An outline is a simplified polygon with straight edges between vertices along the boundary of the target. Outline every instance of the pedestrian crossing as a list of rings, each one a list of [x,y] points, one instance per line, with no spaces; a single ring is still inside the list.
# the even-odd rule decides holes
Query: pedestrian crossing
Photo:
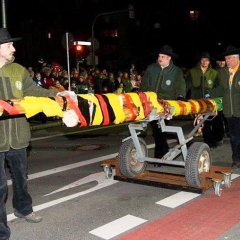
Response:
[[[105,240],[110,240],[114,238],[114,239],[121,234],[123,234],[128,231],[130,231],[148,222],[148,220],[135,216],[129,214],[120,218],[114,220],[97,228],[90,231],[89,234],[91,234]],[[185,204],[197,198],[203,196],[200,194],[193,193],[189,192],[181,191],[158,201],[154,203],[161,207],[165,207],[173,209]],[[240,177],[240,175],[232,173],[231,177],[232,181],[235,179]],[[217,196],[215,197],[222,198],[218,196]]]
[[[147,220],[134,216],[130,215],[126,215],[109,223],[99,227],[89,232],[89,233],[102,238],[103,239],[110,239],[131,229],[132,229],[146,222],[147,222]]]

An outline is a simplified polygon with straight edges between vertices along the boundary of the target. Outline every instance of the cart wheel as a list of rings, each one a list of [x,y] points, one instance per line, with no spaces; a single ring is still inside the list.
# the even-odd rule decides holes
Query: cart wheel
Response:
[[[221,185],[221,181],[214,181],[214,183],[215,195],[220,196],[221,196],[222,190]]]
[[[208,145],[204,143],[200,142],[196,142],[192,144],[191,144],[188,150],[187,157],[186,155],[185,173],[185,177],[188,184],[193,187],[201,187],[201,183],[200,174],[203,172],[209,172],[210,168],[212,162],[210,154],[210,149]]]
[[[124,142],[123,142],[120,148],[119,155],[119,169],[122,174],[127,177],[134,177],[142,173],[145,169],[147,165],[147,163],[138,161],[137,156],[137,151],[135,147],[132,139],[130,139]],[[147,147],[145,142],[142,138],[138,138],[139,140],[140,145],[143,152],[144,157],[148,156],[148,152]]]
[[[103,167],[105,174],[107,179],[111,178],[113,174],[112,167],[107,165]]]
[[[225,187],[230,188],[231,184],[232,180],[231,182],[231,173],[224,173],[224,181]]]

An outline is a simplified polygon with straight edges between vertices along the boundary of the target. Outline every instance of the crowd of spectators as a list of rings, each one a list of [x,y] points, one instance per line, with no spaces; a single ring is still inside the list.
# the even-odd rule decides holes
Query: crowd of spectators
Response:
[[[31,77],[37,86],[48,89],[56,89],[60,92],[69,90],[73,91],[77,94],[87,94],[94,93],[98,94],[115,93],[124,93],[137,91],[141,83],[142,75],[143,77],[144,72],[139,73],[135,68],[136,67],[132,64],[128,71],[124,70],[120,70],[116,73],[109,71],[105,68],[86,68],[82,67],[78,69],[74,67],[71,69],[70,73],[66,70],[59,64],[55,62],[51,64],[44,62],[43,61],[38,68],[34,68],[34,66],[30,66],[27,68]],[[36,121],[40,121],[45,124],[48,120],[56,120],[56,118],[47,118],[45,114],[41,112],[28,120],[31,122]]]
[[[34,68],[33,66],[29,66],[28,69],[30,75],[39,87],[42,87],[48,89],[56,88],[59,92],[69,90],[73,91],[77,94],[98,93],[96,94],[115,93],[124,93],[136,91],[139,88],[143,74],[143,72],[138,72],[133,63],[128,71],[124,70],[120,70],[116,73],[109,71],[105,68],[85,68],[81,67],[80,69],[72,68],[70,74],[68,71],[64,70],[62,66],[53,62],[53,64],[48,64],[43,62],[40,69]]]

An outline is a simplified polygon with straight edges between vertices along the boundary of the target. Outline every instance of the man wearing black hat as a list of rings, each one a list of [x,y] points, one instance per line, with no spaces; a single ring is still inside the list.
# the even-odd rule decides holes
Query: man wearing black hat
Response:
[[[200,56],[200,62],[197,63],[197,66],[190,69],[189,70],[186,75],[187,95],[187,99],[215,98],[223,96],[222,95],[217,71],[212,68],[210,60],[210,54],[205,51]],[[213,117],[209,117],[204,123],[202,130],[203,138],[204,142],[207,143],[212,150],[223,143],[224,129],[222,117],[218,114]]]
[[[240,167],[240,63],[239,58],[240,52],[240,48],[236,48],[233,46],[228,46],[225,52],[219,55],[219,57],[225,57],[226,65],[225,67],[221,68],[218,72],[219,77],[221,85],[223,92],[223,113],[227,120],[229,129],[229,133],[230,141],[232,152],[232,169],[236,169]]]
[[[210,60],[210,54],[207,52],[203,52],[200,56],[200,60],[195,67],[194,67],[190,69],[189,70],[186,75],[186,85],[189,98],[190,99],[199,99],[207,97],[219,97],[220,92],[221,93],[220,89],[217,88],[219,85],[217,77],[217,71],[213,69]],[[217,96],[212,96],[213,94]]]
[[[215,60],[215,65],[214,69],[217,71],[226,66],[225,58],[223,57],[221,57],[217,56]],[[222,118],[224,127],[224,135],[227,137],[229,137],[229,133],[227,119],[224,115],[222,110],[218,112]]]
[[[185,81],[183,77],[181,69],[175,66],[172,59],[176,59],[178,56],[173,51],[172,47],[168,45],[164,45],[164,46],[160,48],[158,58],[156,62],[151,64],[147,67],[146,71],[142,79],[139,89],[140,92],[144,92],[148,91],[155,92],[157,95],[158,99],[171,100],[177,100],[175,99],[184,100],[186,93],[186,88]],[[155,121],[151,121],[151,125],[154,139],[155,143],[154,158],[161,158],[169,151],[169,147],[167,141],[166,135],[161,130],[160,126],[158,126],[158,120],[153,120]],[[167,120],[165,120],[165,121],[167,125]]]
[[[1,119],[0,120],[0,199],[0,239],[4,240],[10,238],[10,230],[7,224],[7,219],[5,201],[7,194],[7,177],[5,172],[4,163],[6,160],[10,168],[12,180],[13,194],[12,202],[15,216],[22,218],[29,222],[36,223],[41,221],[42,217],[33,212],[32,203],[32,198],[28,192],[27,185],[27,148],[29,144],[31,136],[29,124],[24,115],[14,116],[8,115]],[[12,38],[6,28],[0,28],[0,100],[19,99],[24,98],[25,96],[48,97],[56,96],[58,92],[57,90],[48,90],[37,86],[30,76],[26,68],[14,62],[15,58],[14,57],[15,48],[12,44],[22,38]]]
[[[217,70],[225,66],[226,64],[225,59],[220,58],[216,58],[216,64],[214,68],[216,70]]]

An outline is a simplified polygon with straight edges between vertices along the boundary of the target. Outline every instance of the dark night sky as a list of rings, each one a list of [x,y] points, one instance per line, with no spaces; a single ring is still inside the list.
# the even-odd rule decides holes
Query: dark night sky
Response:
[[[7,8],[9,20],[9,24],[18,24],[27,21],[41,22],[42,23],[50,28],[56,23],[62,25],[63,30],[68,31],[74,32],[78,30],[85,29],[91,30],[91,25],[94,18],[98,13],[113,11],[121,9],[127,9],[128,3],[123,1],[119,1],[101,0],[60,0],[29,0],[19,1],[9,0],[5,0],[7,4]]]
[[[39,31],[39,35],[46,30],[52,32],[58,26],[62,35],[66,32],[71,32],[76,39],[87,40],[91,35],[91,28],[93,20],[99,13],[115,11],[127,9],[129,3],[134,5],[136,10],[135,15],[135,23],[138,30],[138,40],[144,39],[149,41],[151,46],[151,40],[159,41],[159,46],[164,43],[168,43],[172,45],[180,55],[186,55],[194,50],[199,51],[207,50],[216,53],[216,43],[219,41],[223,42],[225,48],[229,44],[240,47],[239,37],[234,32],[238,27],[238,13],[235,6],[224,5],[220,5],[218,0],[215,4],[209,1],[181,1],[177,0],[159,1],[157,6],[155,0],[141,1],[133,0],[129,1],[105,0],[27,0],[21,1],[5,0],[7,13],[7,26],[12,36],[23,36],[29,34],[33,31]],[[187,23],[188,13],[191,9],[200,10],[201,14],[199,21],[195,23],[191,26]],[[160,23],[160,28],[154,30],[154,23]],[[148,45],[149,55],[153,49]]]

